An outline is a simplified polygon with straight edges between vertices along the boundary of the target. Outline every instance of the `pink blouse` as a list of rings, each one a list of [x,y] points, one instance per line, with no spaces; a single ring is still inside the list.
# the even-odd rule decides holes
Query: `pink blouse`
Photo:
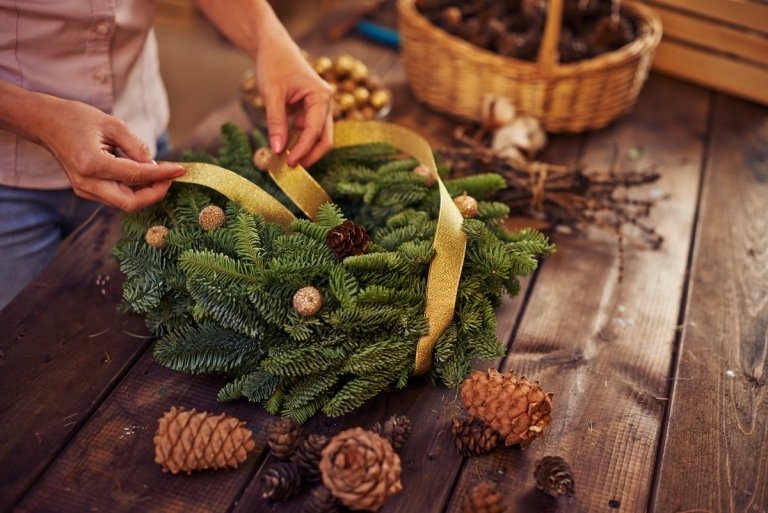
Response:
[[[153,29],[154,5],[153,0],[0,0],[0,79],[24,88],[90,104],[123,120],[154,152],[156,139],[166,128],[169,116],[167,96],[160,76],[156,41]],[[44,148],[4,130],[0,130],[0,184],[17,187],[47,189],[68,188],[70,184],[57,162]]]

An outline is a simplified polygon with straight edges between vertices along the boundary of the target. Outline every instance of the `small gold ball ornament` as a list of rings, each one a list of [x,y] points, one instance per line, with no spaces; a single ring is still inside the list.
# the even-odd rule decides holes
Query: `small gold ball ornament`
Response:
[[[305,286],[300,289],[294,294],[292,302],[293,307],[296,312],[303,316],[311,316],[318,312],[322,306],[322,295],[314,286]]]
[[[199,216],[199,224],[204,231],[209,231],[223,226],[226,220],[226,216],[223,210],[219,207],[215,205],[209,205],[201,210]]]
[[[262,171],[266,171],[268,167],[269,162],[272,156],[272,152],[268,147],[264,146],[259,148],[254,152],[253,157],[253,163],[256,168]]]
[[[364,105],[368,102],[370,95],[370,91],[366,88],[361,86],[355,88],[352,93],[356,100],[359,105]]]
[[[380,110],[389,105],[391,101],[390,93],[386,90],[382,89],[379,89],[372,92],[370,95],[369,104],[375,108],[375,109]]]
[[[357,60],[354,63],[349,73],[351,78],[356,81],[360,81],[365,80],[368,76],[368,69],[366,65],[361,61]]]
[[[326,73],[333,68],[333,61],[329,57],[325,56],[320,56],[314,63],[314,69],[318,74],[322,74]]]
[[[427,166],[423,164],[420,164],[413,169],[413,173],[418,176],[421,176],[424,180],[425,186],[429,188],[433,186],[436,182],[436,177],[434,172]]]
[[[161,225],[157,225],[149,228],[145,235],[145,241],[150,245],[158,249],[163,249],[166,244],[168,235],[170,230],[166,227]]]
[[[355,97],[350,93],[343,93],[339,95],[337,102],[340,108],[344,111],[348,110],[354,107],[356,103]]]
[[[343,54],[338,57],[335,62],[333,66],[334,71],[340,76],[345,76],[350,73],[355,66],[358,61],[353,57],[347,54]]]
[[[458,197],[454,198],[454,202],[464,219],[468,219],[473,218],[477,215],[478,211],[478,205],[476,200],[465,192],[464,194]]]

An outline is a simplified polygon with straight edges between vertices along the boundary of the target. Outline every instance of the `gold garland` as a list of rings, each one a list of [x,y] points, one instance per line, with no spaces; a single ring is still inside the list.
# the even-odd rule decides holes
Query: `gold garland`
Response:
[[[439,337],[452,321],[466,247],[466,234],[462,231],[463,218],[438,175],[432,151],[427,141],[411,130],[392,124],[379,122],[340,121],[335,126],[335,148],[373,143],[384,143],[410,155],[433,172],[440,192],[440,208],[434,242],[435,254],[428,271],[425,312],[430,332],[419,340],[417,347],[414,375],[421,375],[429,370],[435,345]],[[214,165],[202,163],[181,163],[188,172],[176,180],[211,187],[252,212],[262,215],[266,220],[278,223],[288,231],[294,218],[290,211],[262,189],[238,175]],[[270,174],[281,189],[313,221],[319,207],[330,200],[328,195],[302,166],[291,168],[286,165],[284,155],[273,156],[268,168]]]

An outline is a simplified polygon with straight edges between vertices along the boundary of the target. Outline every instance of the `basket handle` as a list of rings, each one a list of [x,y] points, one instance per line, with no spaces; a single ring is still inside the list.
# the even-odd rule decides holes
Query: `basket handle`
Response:
[[[564,0],[548,0],[547,17],[541,44],[538,56],[538,63],[541,70],[546,73],[551,71],[559,62],[559,52],[558,50],[561,30]]]

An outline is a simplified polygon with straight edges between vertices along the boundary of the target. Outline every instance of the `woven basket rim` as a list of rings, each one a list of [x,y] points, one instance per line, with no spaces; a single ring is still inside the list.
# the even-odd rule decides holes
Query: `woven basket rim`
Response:
[[[511,58],[477,46],[463,39],[453,35],[435,25],[422,15],[415,6],[415,0],[398,0],[397,6],[400,17],[407,16],[409,23],[415,24],[432,39],[452,50],[458,50],[465,60],[483,65],[508,66],[528,73],[531,77],[545,79],[567,76],[571,77],[585,73],[592,73],[618,65],[636,58],[656,47],[661,40],[662,26],[660,16],[649,7],[631,0],[624,0],[621,6],[634,14],[640,22],[638,28],[640,35],[630,43],[616,50],[583,60],[565,64],[556,63],[546,72],[537,61],[530,61]]]

